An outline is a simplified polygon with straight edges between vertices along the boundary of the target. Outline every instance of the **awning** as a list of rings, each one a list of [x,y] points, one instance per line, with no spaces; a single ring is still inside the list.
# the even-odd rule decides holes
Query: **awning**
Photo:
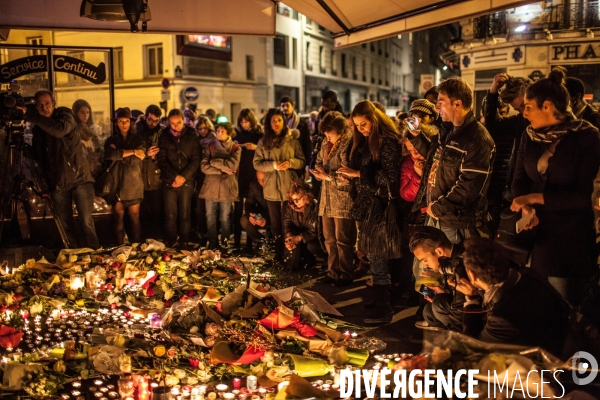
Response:
[[[148,22],[148,33],[190,34],[275,36],[275,4],[270,0],[149,0],[152,20]],[[0,28],[30,29],[71,30],[84,31],[129,32],[130,26],[128,22],[112,22],[100,21],[80,17],[81,0],[0,0]]]
[[[528,0],[351,0],[284,0],[285,4],[303,14],[334,33],[335,48],[351,46],[385,38],[408,32],[412,32],[457,21],[464,18],[474,17],[524,5],[535,1]]]

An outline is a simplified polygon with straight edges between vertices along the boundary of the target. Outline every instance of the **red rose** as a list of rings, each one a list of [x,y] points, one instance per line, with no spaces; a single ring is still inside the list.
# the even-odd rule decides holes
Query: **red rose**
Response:
[[[170,261],[171,259],[171,255],[167,253],[163,253],[165,254],[162,254],[162,260],[166,262]]]
[[[147,288],[145,293],[146,293],[147,298],[148,297],[150,297],[154,295],[154,288]]]
[[[18,301],[22,299],[22,296],[17,294],[15,294],[14,296],[13,294],[13,299],[14,301]]]
[[[198,368],[199,364],[199,361],[195,358],[189,358],[189,362],[192,367],[194,368]]]

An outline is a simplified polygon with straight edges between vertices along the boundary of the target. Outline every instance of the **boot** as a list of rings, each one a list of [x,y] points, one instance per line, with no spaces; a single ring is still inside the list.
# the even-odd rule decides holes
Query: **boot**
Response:
[[[365,291],[366,291],[365,298],[362,304],[363,308],[368,310],[373,309],[376,307],[376,300],[378,295],[375,290],[377,289],[373,286],[371,286],[367,285]]]
[[[376,301],[376,307],[373,312],[371,318],[367,318],[363,320],[364,324],[369,325],[377,325],[391,323],[394,312],[390,302],[390,285],[373,285],[374,293],[378,293],[378,297]]]

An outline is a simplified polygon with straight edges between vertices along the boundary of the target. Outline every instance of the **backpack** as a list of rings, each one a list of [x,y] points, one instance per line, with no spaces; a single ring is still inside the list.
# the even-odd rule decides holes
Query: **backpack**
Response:
[[[234,142],[230,151],[230,157],[232,157],[235,153],[239,147],[238,143],[236,142]],[[216,142],[212,141],[209,144],[209,152],[211,155],[212,157],[212,153],[214,149],[215,143]],[[238,164],[238,169],[233,173],[237,175],[239,172],[239,166]]]

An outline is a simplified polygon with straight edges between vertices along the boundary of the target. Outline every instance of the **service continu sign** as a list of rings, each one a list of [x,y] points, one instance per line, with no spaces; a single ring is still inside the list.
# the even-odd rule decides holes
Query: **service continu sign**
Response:
[[[104,63],[102,62],[97,66],[76,58],[62,55],[53,55],[52,58],[54,71],[60,72],[64,72],[78,76],[95,84],[100,84],[104,82],[106,78],[106,68]],[[8,83],[17,78],[24,75],[48,71],[48,57],[44,55],[35,55],[14,60],[0,66],[0,83]]]

